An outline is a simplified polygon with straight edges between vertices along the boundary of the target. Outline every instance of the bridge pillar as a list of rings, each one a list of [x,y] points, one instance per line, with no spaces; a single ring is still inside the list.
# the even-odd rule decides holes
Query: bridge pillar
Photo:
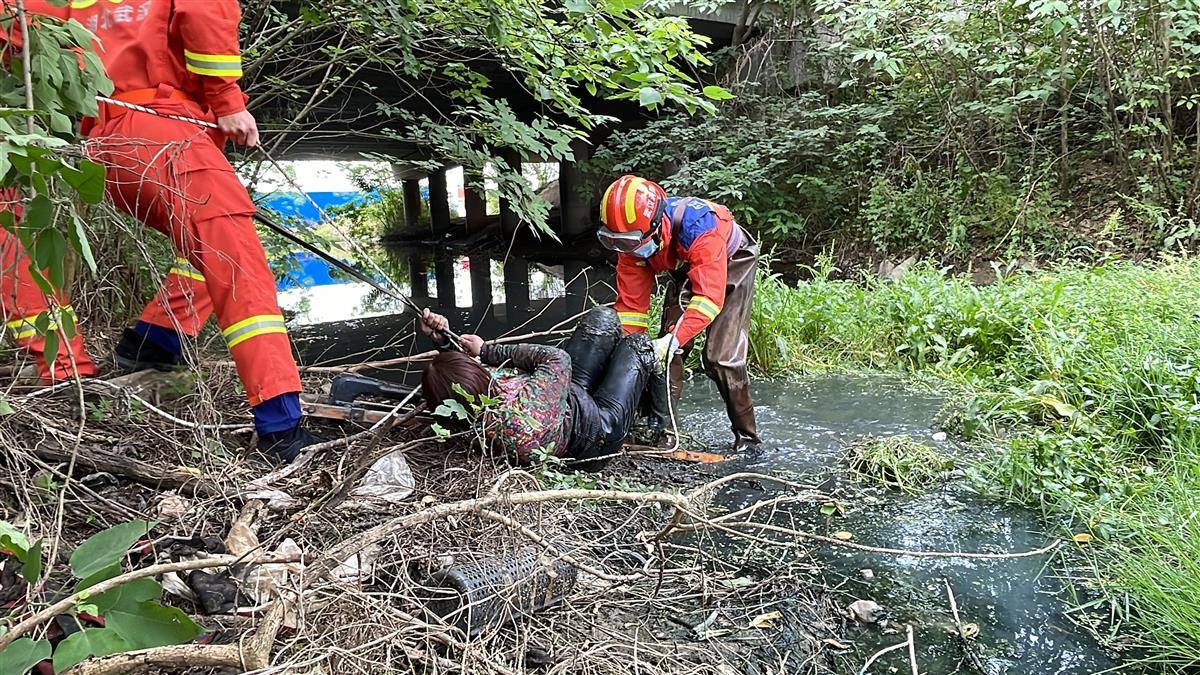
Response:
[[[500,199],[500,219],[502,230],[506,235],[510,235],[516,231],[519,225],[519,220],[518,216],[511,208],[506,199]],[[519,155],[515,150],[509,149],[504,149],[499,152],[499,157],[505,161],[511,169],[515,171],[519,174],[521,171],[521,160]]]
[[[423,258],[412,253],[408,258],[409,263],[410,277],[411,298],[415,301],[425,300],[429,300],[429,293],[426,262]]]
[[[435,273],[437,284],[437,303],[440,309],[449,310],[456,307],[455,260],[454,258],[439,257],[435,262]]]
[[[450,221],[450,212],[446,171],[442,169],[429,173],[429,191],[431,230],[435,236],[439,236],[449,231]]]
[[[472,318],[476,321],[486,314],[491,312],[493,299],[492,292],[490,258],[484,255],[473,255],[468,258],[470,269]]]
[[[593,229],[590,210],[590,199],[581,194],[585,181],[579,163],[587,160],[590,155],[590,147],[585,141],[574,141],[572,145],[574,160],[560,162],[559,175],[560,217],[561,225],[560,234],[565,241],[581,236]]]
[[[486,192],[481,188],[473,188],[472,183],[478,182],[482,187],[483,181],[482,176],[471,174],[464,174],[464,201],[466,225],[466,233],[469,235],[481,232],[486,228],[488,223],[486,197]]]
[[[416,179],[404,179],[402,182],[402,192],[404,209],[405,229],[411,232],[416,231],[419,226],[422,210],[419,181]]]
[[[529,276],[528,261],[510,256],[504,263],[504,280],[506,313],[508,322],[523,321],[530,309]]]

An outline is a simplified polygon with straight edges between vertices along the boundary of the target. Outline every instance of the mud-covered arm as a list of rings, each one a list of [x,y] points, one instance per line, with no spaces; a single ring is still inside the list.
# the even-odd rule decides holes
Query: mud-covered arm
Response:
[[[511,345],[485,344],[480,351],[480,361],[486,365],[494,367],[509,365],[536,376],[544,372],[558,373],[564,370],[569,376],[571,365],[570,358],[565,351],[551,346],[526,343]]]

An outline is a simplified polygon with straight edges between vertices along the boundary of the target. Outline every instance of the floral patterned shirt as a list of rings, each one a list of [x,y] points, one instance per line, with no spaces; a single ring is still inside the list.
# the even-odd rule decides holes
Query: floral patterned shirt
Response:
[[[553,347],[534,344],[484,345],[479,357],[483,365],[499,368],[493,372],[494,390],[491,395],[501,401],[490,415],[494,430],[493,445],[523,463],[529,462],[535,449],[542,448],[549,454],[561,456],[566,453],[571,427],[571,409],[569,399],[571,387],[571,359],[565,351]]]

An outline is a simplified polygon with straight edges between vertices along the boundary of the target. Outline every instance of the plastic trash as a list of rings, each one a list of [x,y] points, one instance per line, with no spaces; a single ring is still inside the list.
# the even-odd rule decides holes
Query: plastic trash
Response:
[[[430,611],[472,636],[520,617],[558,604],[572,591],[577,578],[577,570],[561,559],[550,562],[542,558],[540,548],[526,547],[515,552],[457,565],[431,574],[426,584],[435,594],[428,604]]]
[[[360,483],[351,493],[351,497],[372,499],[394,503],[403,502],[415,490],[415,481],[402,451],[396,451],[377,460],[369,469]]]

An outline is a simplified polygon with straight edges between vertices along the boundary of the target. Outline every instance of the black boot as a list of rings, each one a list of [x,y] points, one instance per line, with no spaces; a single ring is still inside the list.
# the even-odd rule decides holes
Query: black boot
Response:
[[[285,463],[291,463],[305,448],[323,442],[320,438],[305,430],[300,424],[288,430],[260,435],[258,439],[258,446],[260,450],[269,455],[276,457]]]
[[[120,341],[114,351],[115,362],[119,370],[126,374],[151,369],[167,372],[178,368],[181,360],[180,355],[169,352],[150,342],[132,328],[126,328]]]

